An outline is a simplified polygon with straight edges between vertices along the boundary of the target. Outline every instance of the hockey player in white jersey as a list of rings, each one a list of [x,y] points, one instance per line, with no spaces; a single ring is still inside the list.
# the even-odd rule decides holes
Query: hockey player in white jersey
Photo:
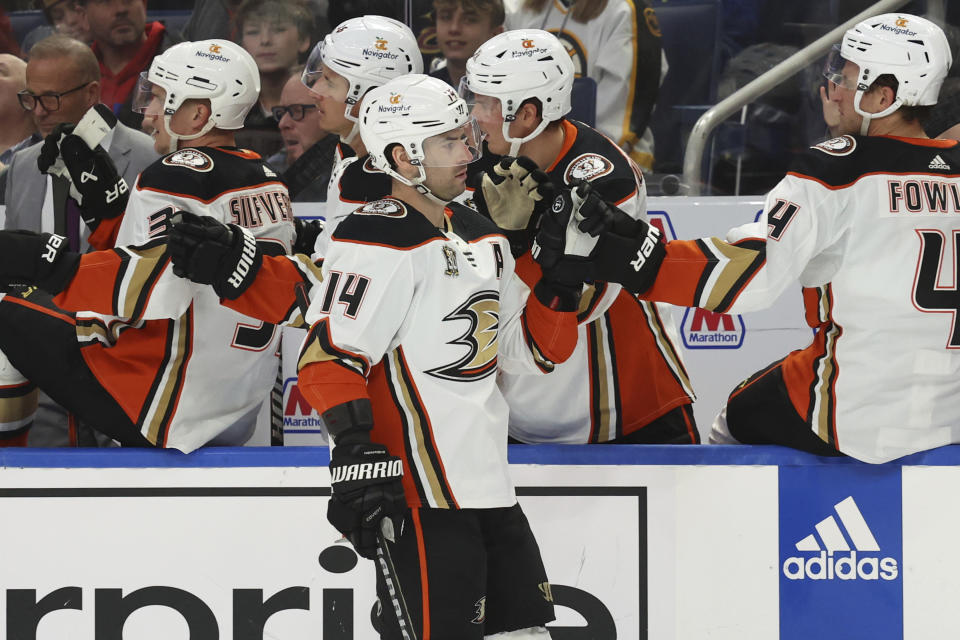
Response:
[[[410,73],[422,73],[423,65],[416,37],[404,23],[383,16],[368,15],[345,20],[313,48],[301,79],[317,99],[319,126],[338,135],[340,140],[335,152],[325,209],[326,229],[319,240],[321,247],[329,241],[329,235],[338,222],[362,203],[388,195],[391,189],[389,176],[372,167],[362,139],[359,135],[358,118],[361,100],[368,91],[394,78]]]
[[[808,324],[814,329],[814,341],[752,376],[735,389],[713,427],[711,442],[777,443],[823,455],[845,454],[874,464],[960,440],[960,334],[957,272],[960,258],[960,153],[954,140],[927,139],[921,121],[936,100],[953,58],[942,30],[928,20],[907,14],[887,14],[867,19],[847,31],[837,52],[830,57],[824,72],[837,96],[844,135],[813,146],[767,196],[761,220],[733,229],[725,237],[667,242],[657,280],[641,297],[735,314],[768,306],[798,278],[802,286]]]
[[[155,147],[166,155],[141,173],[121,216],[102,220],[95,233],[115,236],[119,248],[81,255],[67,253],[58,236],[6,233],[0,241],[5,251],[0,275],[8,281],[35,282],[57,296],[52,301],[34,288],[22,289],[0,299],[0,346],[21,373],[83,419],[126,445],[169,447],[189,451],[205,444],[243,444],[252,434],[257,415],[276,378],[278,329],[220,306],[218,292],[175,277],[167,266],[165,236],[171,214],[184,207],[249,230],[238,237],[237,253],[249,252],[255,243],[270,254],[288,253],[293,237],[292,211],[286,189],[268,165],[257,155],[234,147],[234,134],[259,95],[259,75],[251,55],[232,42],[213,40],[178,44],[156,58],[142,80],[136,102],[154,125]],[[90,180],[74,186],[80,192],[107,187],[94,153],[88,154]],[[240,286],[245,271],[236,275],[233,282]]]
[[[550,590],[535,539],[518,504],[507,468],[507,405],[496,384],[497,372],[546,373],[570,354],[576,340],[576,309],[583,282],[545,272],[531,294],[516,275],[507,239],[485,217],[450,200],[463,193],[468,164],[478,156],[479,136],[465,103],[441,80],[411,73],[370,91],[361,103],[360,132],[375,165],[392,177],[392,196],[363,205],[336,227],[322,266],[322,282],[308,272],[300,257],[259,257],[261,274],[242,296],[224,303],[256,315],[266,313],[303,320],[289,292],[301,285],[311,301],[305,320],[312,327],[301,352],[298,387],[323,417],[334,442],[331,457],[332,494],[327,516],[366,558],[376,556],[378,527],[387,518],[396,537],[388,543],[416,637],[459,638],[549,638],[544,624],[553,619]],[[184,214],[172,229],[170,250],[178,271],[198,281],[217,283],[234,263],[224,254],[217,223]],[[401,628],[383,576],[377,578],[383,613],[382,638],[402,638]],[[381,469],[365,477],[357,473],[361,468]]]

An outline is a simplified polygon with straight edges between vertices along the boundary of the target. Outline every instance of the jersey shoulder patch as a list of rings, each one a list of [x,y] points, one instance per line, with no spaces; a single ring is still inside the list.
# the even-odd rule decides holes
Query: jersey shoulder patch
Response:
[[[172,153],[162,158],[162,164],[166,166],[175,167],[184,167],[191,170],[204,173],[209,172],[213,169],[214,165],[213,159],[209,155],[198,149],[187,148]]]
[[[824,141],[810,148],[815,149],[827,154],[837,156],[845,156],[854,152],[857,145],[856,139],[849,135],[844,135],[839,137]]]
[[[564,182],[569,185],[578,180],[583,180],[590,181],[609,174],[613,171],[614,167],[612,162],[605,157],[599,154],[590,152],[581,154],[569,162],[564,173]]]
[[[332,240],[377,245],[402,250],[409,250],[434,239],[440,239],[444,237],[440,231],[428,221],[426,217],[411,206],[393,198],[370,202],[357,209],[338,224],[332,235]]]

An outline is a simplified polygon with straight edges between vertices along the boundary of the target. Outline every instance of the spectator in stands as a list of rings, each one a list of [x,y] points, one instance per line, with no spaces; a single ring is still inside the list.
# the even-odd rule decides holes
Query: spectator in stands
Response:
[[[434,7],[437,40],[443,59],[439,67],[429,74],[440,79],[456,88],[464,75],[466,62],[480,45],[504,30],[505,13],[502,0],[435,0]]]
[[[99,62],[101,81],[101,101],[109,107],[125,125],[135,128],[140,128],[143,118],[131,110],[131,101],[140,73],[148,68],[154,57],[174,44],[176,40],[160,22],[154,21],[148,24],[146,20],[147,0],[80,0],[93,40],[93,49]]]
[[[30,113],[20,107],[17,94],[26,88],[26,63],[19,58],[10,54],[0,54],[0,121],[4,124],[0,129],[0,169],[9,164],[14,153],[39,140],[34,136],[36,128]]]
[[[0,53],[6,53],[18,56],[22,53],[14,35],[10,19],[5,8],[0,7]]]
[[[36,43],[26,67],[26,89],[20,96],[20,104],[30,113],[41,136],[47,136],[59,123],[76,123],[100,98],[99,65],[90,47],[66,36],[56,35]],[[41,174],[38,169],[38,159],[42,145],[35,144],[15,153],[6,172],[5,189],[6,215],[5,228],[59,233],[77,240],[80,250],[86,249],[86,226],[67,199],[68,187],[66,180]],[[157,158],[151,138],[118,122],[103,143],[118,171],[132,187],[139,172]],[[32,446],[63,446],[77,442],[88,445],[96,444],[91,431],[81,428],[78,439],[70,441],[67,413],[42,395],[40,406],[29,441]]]
[[[42,11],[47,23],[34,28],[25,35],[21,43],[21,48],[25,57],[29,57],[29,51],[35,43],[53,34],[58,33],[72,37],[86,43],[91,42],[91,36],[85,13],[79,4],[79,0],[36,0],[35,5]]]
[[[507,4],[506,29],[542,29],[552,33],[560,39],[573,59],[577,75],[589,77],[596,81],[596,127],[629,153],[640,167],[649,170],[653,167],[653,136],[648,125],[662,79],[666,73],[667,64],[661,48],[661,35],[654,11],[647,0],[576,0],[568,5],[548,0],[519,0],[516,5]]]
[[[182,35],[185,40],[190,41],[205,38],[218,38],[239,41],[239,34],[236,23],[236,14],[242,0],[200,0],[195,3],[189,20],[183,29]],[[329,0],[309,0],[308,5],[316,26],[316,36],[321,38],[329,32],[329,24],[326,17],[329,9]],[[317,39],[312,37],[311,41]]]
[[[318,202],[325,201],[337,138],[321,127],[319,121],[319,115],[313,94],[303,83],[300,76],[303,69],[298,67],[290,77],[284,87],[279,104],[273,107],[273,118],[277,120],[284,147],[267,161],[278,171],[289,171],[296,161],[317,144],[321,145],[314,153],[327,160],[309,185],[295,195],[291,194],[293,201]]]
[[[240,35],[240,44],[253,56],[260,73],[261,91],[259,101],[249,113],[244,124],[243,135],[238,135],[238,144],[257,152],[266,157],[276,153],[282,146],[278,125],[272,114],[272,108],[280,104],[282,90],[290,76],[290,71],[310,49],[313,20],[307,5],[303,0],[244,0],[236,14],[237,30]]]

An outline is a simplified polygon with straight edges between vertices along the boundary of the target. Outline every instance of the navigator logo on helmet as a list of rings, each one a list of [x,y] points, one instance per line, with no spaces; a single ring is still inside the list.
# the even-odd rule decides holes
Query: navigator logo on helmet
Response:
[[[352,109],[370,89],[380,86],[392,79],[410,73],[422,73],[423,63],[416,39],[409,27],[399,21],[382,16],[369,15],[346,20],[313,48],[302,75],[302,81],[307,87],[312,89],[326,67],[347,80],[349,87],[346,95],[344,116],[354,124],[350,133],[341,139],[348,145],[357,134],[357,118],[351,114]]]
[[[451,87],[441,80],[420,74],[410,74],[395,79],[368,92],[361,105],[359,124],[360,134],[374,166],[401,182],[412,187],[435,202],[446,204],[451,198],[439,198],[425,183],[427,176],[425,167],[449,167],[464,166],[480,158],[480,134],[476,122],[470,116],[466,103]],[[389,157],[392,148],[399,144],[406,153],[409,163],[417,168],[418,176],[411,178],[401,175]]]
[[[845,33],[842,43],[832,51],[824,68],[824,76],[836,84],[855,90],[854,109],[863,118],[860,133],[866,135],[872,119],[886,117],[902,106],[919,106],[936,104],[941,86],[952,63],[952,55],[945,35],[940,27],[926,19],[906,14],[883,14],[860,22]],[[861,109],[862,98],[878,78],[886,74],[892,75],[898,82],[895,99],[889,107],[878,113],[868,113]],[[848,86],[842,74],[845,62],[855,63],[859,69],[856,86]]]
[[[538,29],[526,29],[502,32],[484,43],[466,63],[466,74],[461,81],[460,96],[467,98],[472,94],[498,98],[503,119],[503,137],[511,144],[509,155],[517,155],[521,144],[539,135],[550,122],[560,119],[571,110],[571,94],[574,77],[574,65],[564,46],[553,34]],[[541,123],[528,135],[520,139],[509,136],[510,123],[515,120],[517,111],[526,100],[538,99],[541,109]]]
[[[165,128],[170,136],[170,153],[179,149],[179,141],[197,139],[215,128],[227,130],[241,129],[248,113],[258,99],[260,90],[259,71],[251,55],[237,44],[223,40],[207,40],[177,44],[155,58],[148,71],[141,73],[136,93],[132,105],[135,112],[147,113],[154,99],[153,86],[164,89],[163,104],[152,107],[163,116]],[[171,118],[188,99],[202,99],[210,101],[211,116],[199,132],[189,135],[179,134],[171,129]]]

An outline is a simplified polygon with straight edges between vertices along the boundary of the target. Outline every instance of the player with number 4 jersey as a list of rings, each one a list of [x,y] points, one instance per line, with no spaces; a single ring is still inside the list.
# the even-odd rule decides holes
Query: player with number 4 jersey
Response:
[[[831,94],[838,105],[845,134],[811,147],[766,198],[761,220],[731,230],[725,237],[669,242],[655,284],[641,296],[728,314],[768,307],[799,278],[813,340],[738,385],[712,428],[711,442],[778,443],[824,455],[844,454],[874,463],[960,441],[960,281],[960,150],[956,141],[928,139],[920,122],[936,99],[952,60],[944,32],[930,21],[906,14],[888,14],[869,19],[849,29],[824,68]]]

